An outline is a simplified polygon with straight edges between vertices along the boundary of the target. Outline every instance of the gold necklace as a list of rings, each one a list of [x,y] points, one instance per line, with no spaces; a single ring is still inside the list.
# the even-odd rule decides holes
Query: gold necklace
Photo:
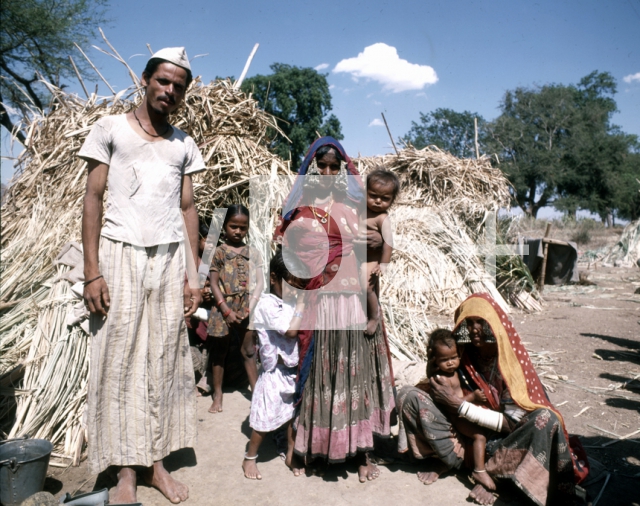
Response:
[[[317,211],[318,211],[316,207],[314,206],[309,206],[309,207],[312,212],[314,216],[319,222],[323,224],[327,224],[329,220],[331,209],[333,204],[333,200],[332,199],[326,211],[324,216],[320,216]],[[330,222],[327,229],[327,233],[330,233]]]

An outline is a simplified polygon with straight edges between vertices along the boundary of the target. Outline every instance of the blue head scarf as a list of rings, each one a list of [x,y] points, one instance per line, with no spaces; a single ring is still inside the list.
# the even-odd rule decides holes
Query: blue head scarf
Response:
[[[347,198],[353,202],[358,203],[362,201],[364,197],[364,192],[362,182],[358,172],[351,160],[347,155],[341,144],[334,138],[328,136],[317,139],[310,147],[299,169],[298,174],[300,176],[306,175],[307,171],[317,152],[322,147],[328,145],[332,147],[338,151],[347,164],[347,169],[348,175],[357,177],[348,177]],[[303,186],[304,177],[297,177],[295,182],[291,191],[283,207],[283,217],[285,221],[289,220],[302,199],[304,189]]]

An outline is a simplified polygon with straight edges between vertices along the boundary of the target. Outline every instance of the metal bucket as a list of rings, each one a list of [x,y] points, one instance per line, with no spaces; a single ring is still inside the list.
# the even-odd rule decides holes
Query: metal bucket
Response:
[[[7,506],[17,506],[25,499],[38,492],[42,491],[47,473],[50,456],[53,446],[48,440],[40,439],[23,439],[0,442],[0,504]]]

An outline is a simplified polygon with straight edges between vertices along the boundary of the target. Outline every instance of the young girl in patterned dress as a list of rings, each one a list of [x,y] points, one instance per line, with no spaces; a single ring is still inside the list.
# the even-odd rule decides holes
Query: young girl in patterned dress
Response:
[[[242,466],[246,479],[262,479],[256,464],[259,448],[266,434],[282,427],[286,428],[288,443],[288,449],[285,462],[292,469],[300,467],[293,465],[293,437],[291,423],[295,410],[294,403],[295,385],[299,355],[297,338],[304,308],[304,294],[299,296],[295,308],[292,304],[291,288],[286,284],[302,289],[301,281],[289,274],[280,248],[270,262],[270,293],[262,295],[255,309],[253,322],[259,338],[262,369],[253,393],[249,423],[253,430]]]
[[[257,378],[257,370],[255,352],[255,332],[248,328],[249,314],[256,304],[263,287],[261,265],[255,265],[256,285],[250,294],[250,259],[255,261],[260,257],[256,252],[252,252],[244,242],[249,226],[249,210],[242,205],[237,204],[229,207],[224,220],[222,244],[217,247],[210,269],[211,288],[214,302],[207,331],[212,338],[211,348],[213,385],[213,402],[208,411],[212,413],[222,412],[222,387],[224,372],[224,366],[231,338],[236,335],[242,342],[241,351],[250,385],[253,392]]]

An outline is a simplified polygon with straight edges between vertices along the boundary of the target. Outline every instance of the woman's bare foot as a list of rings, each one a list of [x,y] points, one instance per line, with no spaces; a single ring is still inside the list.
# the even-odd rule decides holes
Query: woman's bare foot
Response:
[[[218,394],[214,393],[212,397],[213,397],[213,401],[211,406],[208,411],[210,413],[216,413],[221,412],[223,411],[222,404],[222,393]]]
[[[379,324],[379,318],[376,318],[368,320],[364,333],[364,334],[368,336],[372,336],[375,335],[377,329]]]
[[[246,457],[243,461],[242,466],[244,473],[245,478],[256,480],[261,480],[262,478],[257,466],[256,459],[246,459]]]
[[[487,490],[492,491],[497,490],[494,482],[490,476],[486,471],[482,472],[476,471],[474,470],[471,475],[474,480],[484,486]]]
[[[144,477],[147,484],[157,489],[171,502],[175,504],[179,503],[188,499],[188,487],[184,484],[174,479],[166,470],[163,465],[162,461],[156,461],[154,465],[145,472]]]
[[[361,462],[358,468],[358,474],[360,483],[364,483],[367,481],[371,481],[379,477],[380,471],[376,465],[371,462],[367,454],[363,453],[361,458]]]
[[[469,498],[473,500],[476,503],[482,505],[493,505],[497,497],[489,491],[484,488],[484,486],[478,483],[472,490],[469,495]]]
[[[301,460],[299,456],[295,454],[291,454],[286,456],[285,460],[285,464],[290,468],[296,478],[304,473],[304,465],[301,464]]]
[[[434,470],[430,471],[426,471],[418,472],[417,475],[418,479],[424,484],[429,485],[435,482],[439,479],[440,475],[444,473],[448,470],[447,466],[441,461],[437,461],[436,465]]]
[[[323,459],[315,459],[310,465],[308,469],[311,475],[321,476],[320,477],[324,476],[328,467],[328,462]]]
[[[110,500],[111,503],[116,504],[120,504],[137,503],[137,498],[136,494],[137,486],[137,478],[136,473],[131,467],[122,467],[116,476],[117,485],[114,493]]]

